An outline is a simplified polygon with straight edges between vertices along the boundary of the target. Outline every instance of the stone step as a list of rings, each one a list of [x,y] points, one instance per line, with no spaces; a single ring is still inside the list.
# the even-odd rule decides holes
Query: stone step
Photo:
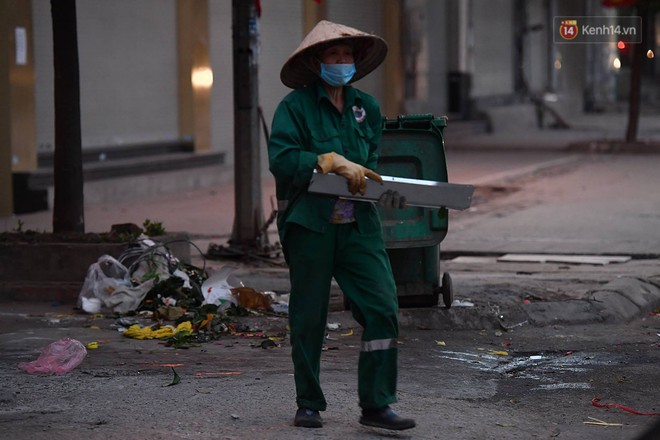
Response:
[[[220,165],[224,163],[224,152],[212,153],[189,153],[179,152],[154,155],[149,155],[93,162],[83,162],[83,178],[84,182],[108,179],[126,176],[184,169],[202,167],[200,166]],[[29,173],[28,184],[29,188],[45,188],[53,185],[54,171],[52,167],[42,167],[33,172]]]
[[[217,183],[217,173],[225,166],[225,152],[194,153],[186,144],[166,144],[113,148],[106,153],[98,149],[83,152],[83,176],[85,197],[86,201],[112,201],[129,198],[128,196],[145,196],[169,192],[163,188],[174,190],[186,190],[200,187],[200,180],[210,184]],[[14,213],[20,214],[45,210],[52,206],[54,178],[53,155],[45,154],[39,158],[40,168],[31,172],[13,173],[14,201]]]
[[[192,141],[180,140],[139,144],[131,144],[108,147],[99,147],[83,148],[82,153],[82,163],[100,162],[143,157],[158,156],[164,154],[185,152],[190,153],[194,152],[194,144]],[[52,168],[54,161],[54,151],[38,152],[38,168]]]

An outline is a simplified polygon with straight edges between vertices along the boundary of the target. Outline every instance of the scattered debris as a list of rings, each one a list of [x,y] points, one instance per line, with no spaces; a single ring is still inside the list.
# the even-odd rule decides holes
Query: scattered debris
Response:
[[[582,422],[585,424],[603,426],[625,426],[621,423],[612,423],[603,421],[592,417],[587,418],[591,420]]]
[[[640,415],[660,416],[660,412],[641,412],[622,405],[616,403],[612,403],[604,404],[599,403],[601,399],[596,397],[591,400],[592,405],[601,408],[605,408],[608,412],[611,407],[614,407],[633,414]]]
[[[178,374],[174,368],[175,367],[171,367],[173,374],[174,374],[172,382],[169,384],[164,386],[171,386],[179,384],[181,380],[180,376]]]
[[[509,352],[508,351],[500,350],[501,351],[493,350],[489,350],[487,353],[491,355],[500,356],[508,356],[509,354]]]
[[[127,337],[140,340],[149,339],[165,339],[174,336],[180,332],[184,332],[191,333],[192,325],[190,321],[181,322],[176,328],[174,326],[168,325],[161,326],[157,325],[153,327],[142,327],[138,324],[135,324],[129,327],[123,334]]]
[[[498,319],[498,323],[503,330],[508,331],[509,331],[515,328],[528,324],[529,321],[527,320],[508,326],[500,319]]]
[[[271,338],[270,338],[263,340],[260,344],[254,345],[256,344],[251,344],[251,347],[255,348],[259,347],[263,349],[276,348],[280,347],[282,345],[280,344],[279,344]]]
[[[589,383],[581,382],[562,382],[558,383],[546,384],[541,384],[536,387],[532,388],[532,390],[542,390],[549,391],[560,390],[564,390],[568,389],[573,390],[579,389],[582,390],[591,389],[591,385]]]
[[[161,363],[153,362],[151,363],[144,363],[143,365],[147,366],[156,367],[180,367],[184,365],[183,363]]]
[[[232,273],[237,269],[229,266],[224,266],[217,272],[204,281],[201,288],[204,299],[202,305],[211,304],[222,307],[230,304],[237,305],[236,299],[232,293],[232,288],[244,287],[243,282]]]
[[[270,297],[250,287],[239,287],[231,289],[231,294],[235,297],[238,305],[247,309],[262,310],[266,310],[270,309],[271,303]]]
[[[162,319],[170,321],[175,321],[184,316],[186,312],[185,308],[174,306],[170,306],[164,305],[159,307],[155,311],[153,315],[154,319],[158,320]]]

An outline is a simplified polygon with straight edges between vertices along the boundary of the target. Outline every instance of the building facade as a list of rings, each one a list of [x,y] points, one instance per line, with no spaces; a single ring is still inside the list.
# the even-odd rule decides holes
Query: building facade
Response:
[[[567,118],[584,111],[608,111],[627,99],[629,63],[613,39],[609,45],[557,44],[553,41],[553,17],[561,15],[621,15],[621,9],[603,6],[602,0],[361,0],[258,0],[261,13],[257,23],[259,37],[258,54],[259,103],[268,126],[278,102],[289,91],[279,80],[280,67],[317,20],[324,18],[384,36],[391,47],[385,64],[356,85],[380,99],[385,117],[406,113],[429,113],[463,119],[487,117],[490,108],[528,103],[530,95],[541,98]],[[185,140],[193,141],[195,153],[224,152],[225,165],[233,164],[234,138],[233,99],[232,2],[217,0],[84,0],[76,3],[80,82],[82,150],[115,148]],[[39,155],[51,153],[54,147],[54,108],[51,1],[45,0],[22,0],[0,2],[0,28],[6,36],[0,54],[6,61],[0,71],[0,143],[0,216],[12,214],[11,173],[37,171]],[[660,43],[660,20],[656,14],[649,16],[643,42],[656,52]],[[645,65],[644,81],[653,85],[660,73],[657,59]],[[651,93],[645,97],[654,102],[658,97]]]

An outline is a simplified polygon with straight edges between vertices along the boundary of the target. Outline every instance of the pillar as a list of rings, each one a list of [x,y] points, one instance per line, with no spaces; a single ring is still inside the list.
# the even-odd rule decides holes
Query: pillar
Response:
[[[208,0],[177,0],[177,36],[179,107],[179,134],[181,138],[194,138],[194,147],[196,152],[204,152],[211,150],[211,127],[210,114],[211,92],[213,81],[213,73],[211,69],[209,54],[209,9]]]

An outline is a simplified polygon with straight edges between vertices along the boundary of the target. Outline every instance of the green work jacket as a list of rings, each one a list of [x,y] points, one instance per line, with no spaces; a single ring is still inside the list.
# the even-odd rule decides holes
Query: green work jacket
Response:
[[[284,245],[288,223],[295,223],[321,233],[326,231],[337,197],[309,193],[307,189],[317,162],[317,155],[334,151],[355,162],[375,171],[378,159],[378,152],[382,131],[382,118],[378,102],[371,96],[350,86],[345,86],[345,105],[342,114],[335,108],[322,84],[319,82],[313,85],[292,91],[279,104],[274,115],[268,149],[270,171],[275,177],[278,202],[278,217],[277,221],[280,240]],[[356,202],[354,213],[358,228],[363,233],[372,233],[380,230],[380,220],[376,205],[368,202]]]

